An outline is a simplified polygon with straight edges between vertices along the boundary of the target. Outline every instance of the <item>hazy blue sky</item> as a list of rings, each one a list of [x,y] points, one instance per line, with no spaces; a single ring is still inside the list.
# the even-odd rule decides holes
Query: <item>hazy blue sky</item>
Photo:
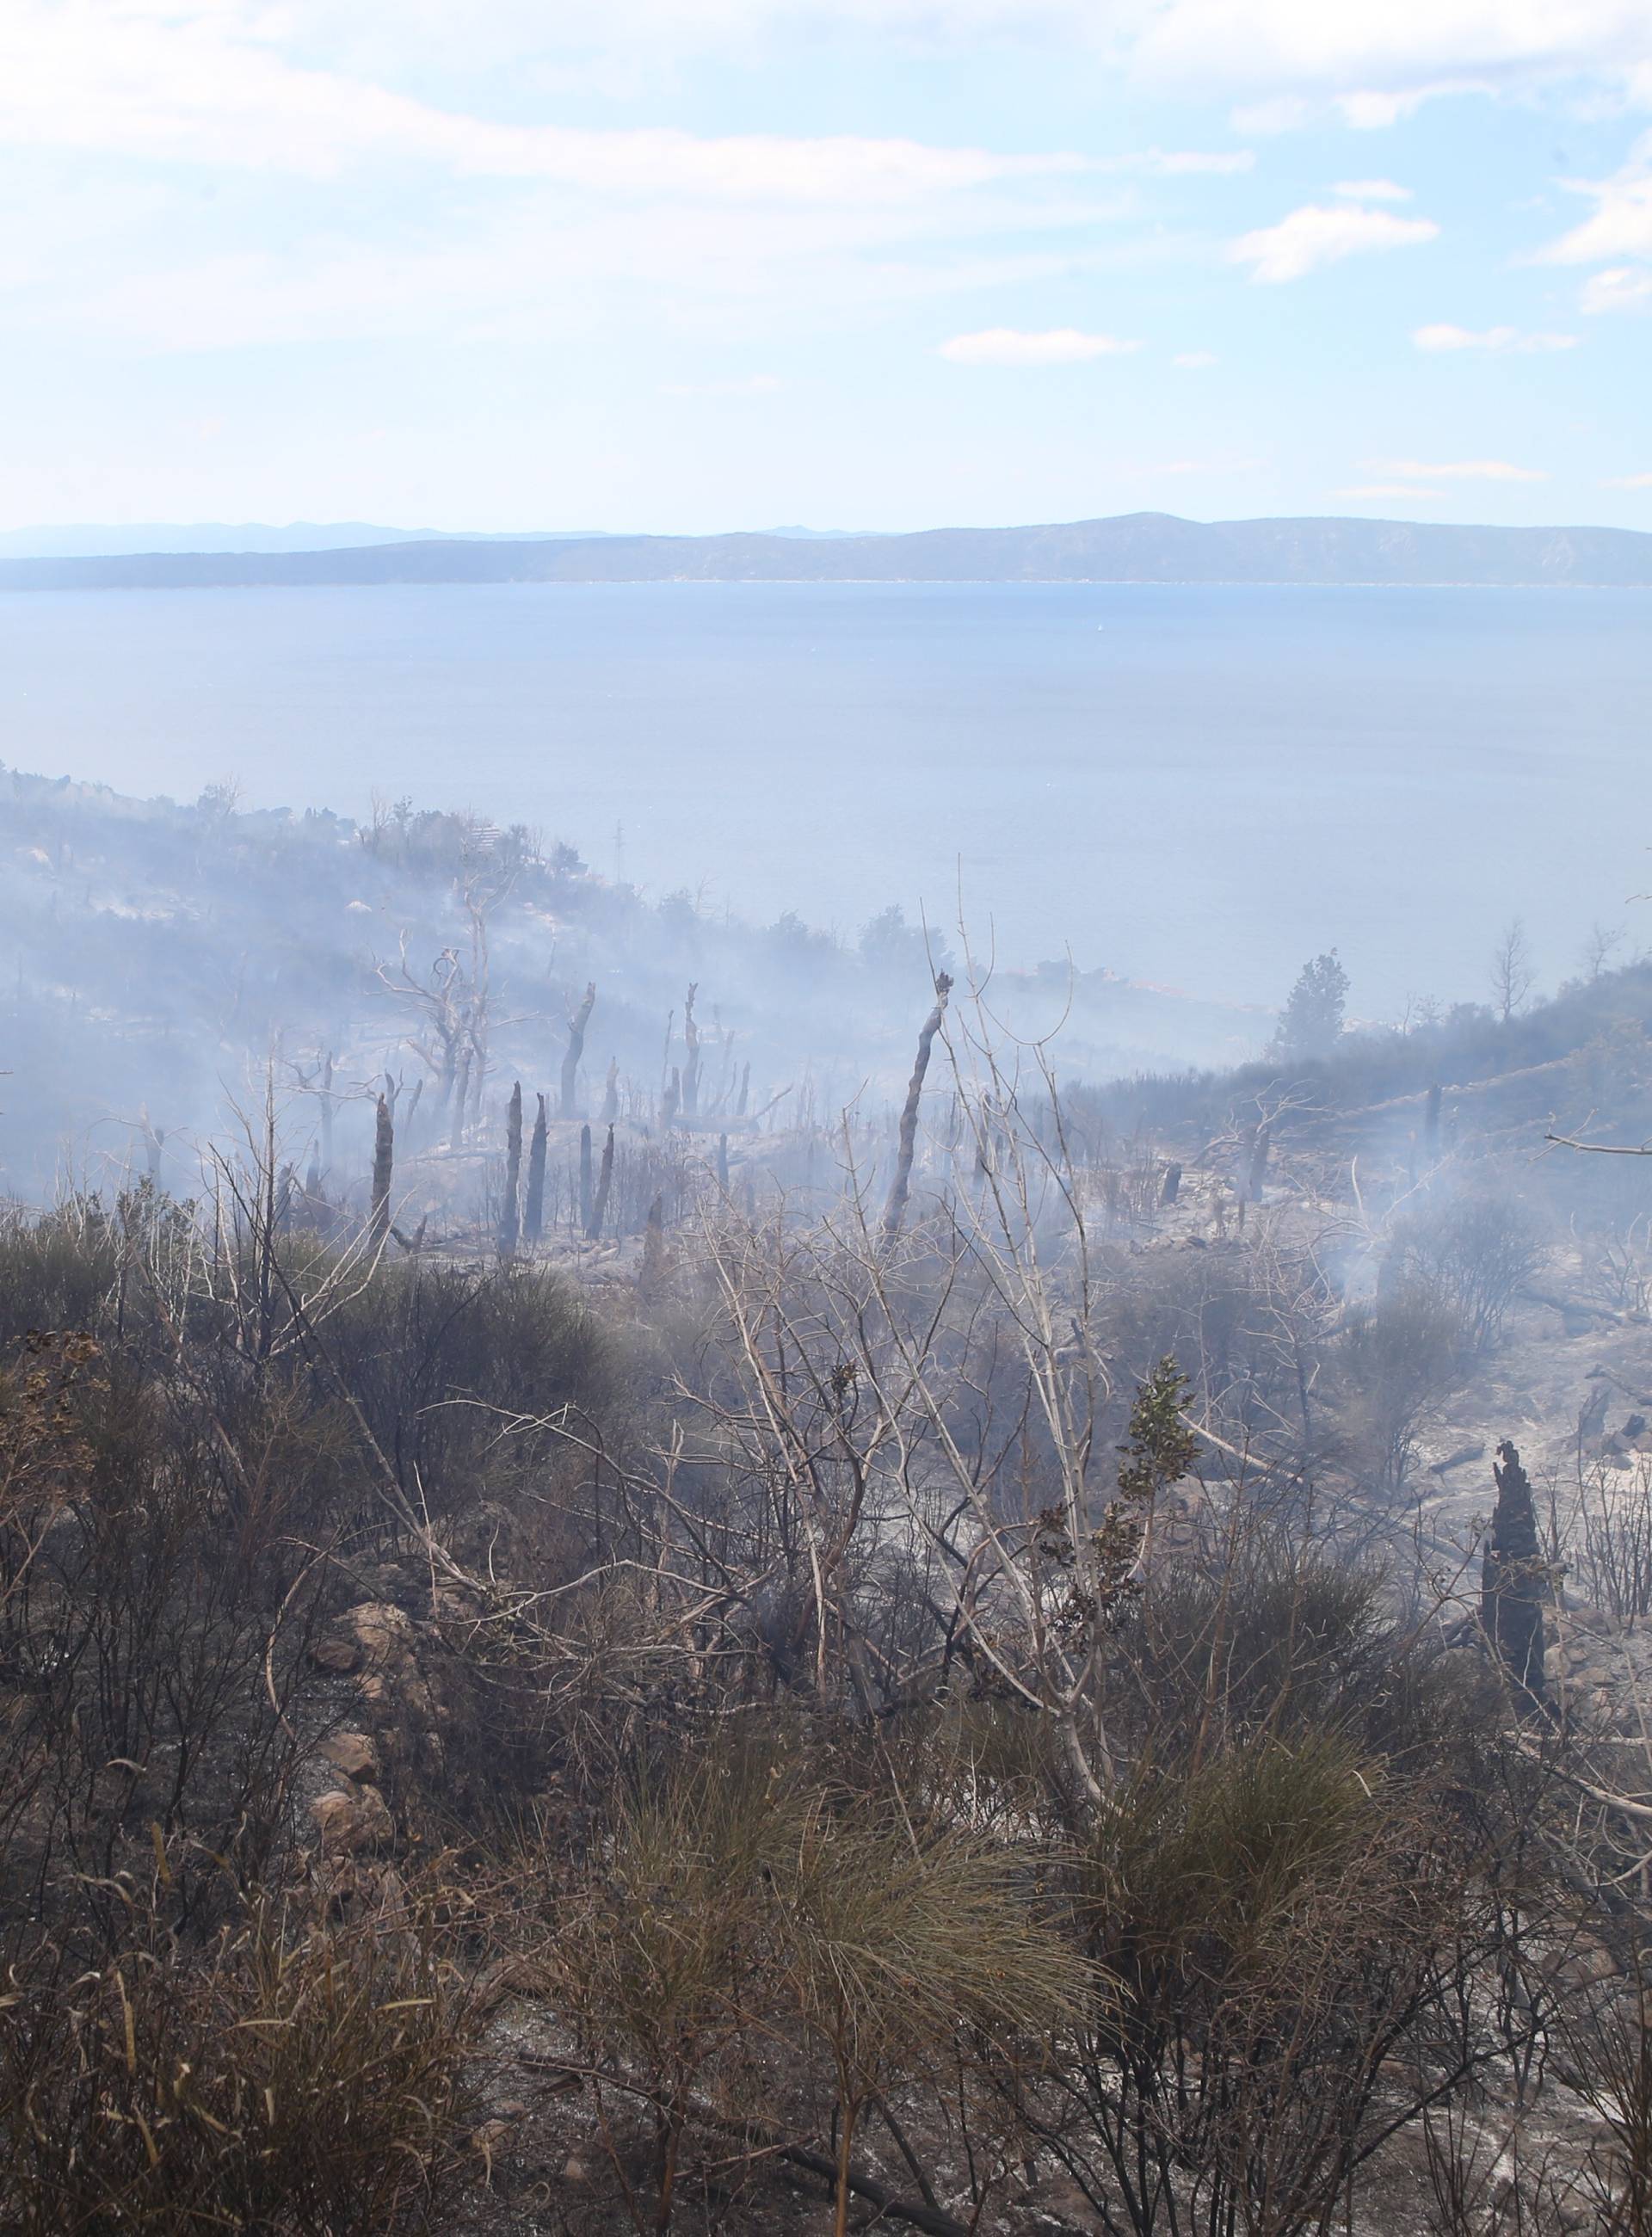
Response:
[[[1062,518],[1154,507],[1206,517],[1289,511],[1652,525],[1652,0],[0,0],[1,526],[54,520],[371,518],[435,526],[706,529],[788,523],[880,527]]]

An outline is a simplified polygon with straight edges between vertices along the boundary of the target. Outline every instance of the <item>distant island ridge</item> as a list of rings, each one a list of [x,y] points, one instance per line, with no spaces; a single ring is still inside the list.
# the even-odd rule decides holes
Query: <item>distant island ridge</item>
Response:
[[[0,558],[0,590],[39,591],[473,584],[607,584],[678,582],[1230,584],[1652,588],[1652,532],[1598,527],[1510,527],[1333,518],[1272,518],[1203,523],[1154,512],[1066,524],[877,534],[790,530],[695,536],[566,532],[533,536],[372,531],[361,524],[316,530],[307,549],[269,545],[304,529],[246,531],[249,548],[52,552]],[[344,542],[363,532],[384,540]]]

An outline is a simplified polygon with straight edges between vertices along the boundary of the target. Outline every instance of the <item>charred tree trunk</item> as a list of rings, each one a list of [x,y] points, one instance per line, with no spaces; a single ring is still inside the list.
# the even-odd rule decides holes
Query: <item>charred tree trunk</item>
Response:
[[[747,1117],[750,1077],[750,1066],[749,1061],[743,1065],[740,1086],[735,1115],[742,1118]]]
[[[618,1115],[618,1069],[617,1059],[611,1058],[605,1080],[604,1099],[599,1123],[610,1126],[616,1122]]]
[[[578,1072],[583,1055],[586,1031],[596,998],[597,989],[594,982],[589,982],[580,1006],[568,1022],[569,1041],[561,1068],[559,1115],[565,1120],[576,1115]]]
[[[729,1186],[728,1137],[726,1132],[719,1133],[717,1162],[717,1171],[719,1187],[726,1197]]]
[[[1249,1151],[1245,1184],[1246,1200],[1259,1203],[1264,1192],[1271,1145],[1271,1126],[1265,1121],[1256,1130],[1249,1143]]]
[[[662,1194],[657,1193],[649,1208],[644,1226],[643,1255],[639,1274],[639,1288],[644,1297],[656,1294],[663,1283],[666,1270],[666,1256]]]
[[[611,1125],[608,1128],[590,1218],[586,1230],[587,1239],[594,1241],[601,1238],[611,1186],[615,1150],[614,1127]]]
[[[676,1124],[681,1099],[681,1079],[677,1067],[672,1066],[662,1098],[661,1123],[663,1128],[669,1129]]]
[[[934,1039],[940,1030],[952,985],[950,975],[942,972],[935,980],[935,1004],[920,1032],[914,1068],[900,1122],[896,1163],[882,1220],[882,1238],[885,1248],[891,1246],[898,1236],[909,1197],[920,1103]]]
[[[535,1244],[540,1239],[543,1228],[544,1191],[547,1146],[547,1107],[545,1095],[537,1096],[537,1110],[529,1152],[523,1230],[527,1243]]]
[[[1177,1204],[1182,1175],[1182,1167],[1180,1163],[1173,1162],[1166,1166],[1159,1201],[1162,1209]]]
[[[582,1231],[588,1231],[591,1224],[594,1203],[592,1138],[591,1126],[587,1123],[580,1127],[578,1184],[579,1191],[579,1219]]]
[[[507,1108],[506,1135],[506,1162],[504,1196],[498,1236],[499,1253],[503,1261],[508,1262],[514,1257],[520,1233],[519,1196],[523,1138],[522,1092],[519,1081],[514,1084]]]
[[[374,1250],[382,1246],[389,1236],[390,1208],[393,1171],[393,1123],[387,1098],[380,1093],[376,1106],[374,1153],[371,1188],[369,1238]]]
[[[145,1145],[147,1176],[151,1185],[158,1187],[160,1165],[167,1130],[155,1128],[151,1121],[146,1104],[140,1108],[139,1125]]]
[[[681,1078],[681,1106],[684,1116],[692,1118],[697,1115],[701,1062],[700,1039],[693,1010],[698,986],[691,981],[687,989],[684,1015],[685,1061]]]
[[[1546,1692],[1543,1608],[1550,1595],[1549,1570],[1542,1557],[1531,1487],[1516,1448],[1507,1441],[1499,1444],[1493,1473],[1497,1495],[1483,1564],[1481,1622],[1485,1635],[1517,1688],[1536,1706],[1543,1704]]]
[[[470,1054],[467,1047],[459,1062],[456,1078],[456,1089],[453,1099],[450,1146],[456,1151],[463,1143],[469,1099],[470,1078]]]

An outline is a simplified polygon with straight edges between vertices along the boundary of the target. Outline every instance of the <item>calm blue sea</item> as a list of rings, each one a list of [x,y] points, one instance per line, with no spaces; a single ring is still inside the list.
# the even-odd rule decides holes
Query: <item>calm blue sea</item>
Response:
[[[848,931],[893,899],[953,922],[961,889],[975,938],[1015,962],[1060,954],[1210,995],[1277,1000],[1305,954],[1337,944],[1364,1014],[1390,1012],[1409,994],[1481,995],[1498,929],[1519,913],[1550,982],[1570,970],[1591,921],[1630,925],[1635,945],[1652,943],[1652,593],[1008,586],[682,585],[18,594],[0,598],[0,757],[11,766],[191,799],[208,780],[236,776],[249,804],[321,804],[362,815],[375,794],[473,808],[573,840],[596,868],[764,921],[786,909]]]

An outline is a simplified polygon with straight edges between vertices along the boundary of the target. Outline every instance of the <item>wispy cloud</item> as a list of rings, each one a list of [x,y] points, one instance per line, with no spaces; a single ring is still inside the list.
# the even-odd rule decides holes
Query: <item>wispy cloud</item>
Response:
[[[1569,191],[1594,200],[1593,214],[1541,252],[1540,261],[1558,263],[1613,263],[1627,259],[1652,259],[1652,146],[1643,142],[1629,165],[1613,176],[1599,181],[1569,181]]]
[[[941,345],[938,354],[952,362],[965,365],[1024,367],[1068,365],[1135,352],[1143,346],[1136,340],[1065,328],[1035,332],[999,327],[954,336]]]
[[[1580,299],[1580,308],[1586,316],[1652,308],[1652,271],[1638,271],[1628,267],[1618,267],[1592,274],[1584,285]]]
[[[1302,0],[1166,0],[1136,19],[1135,36],[1124,32],[1130,63],[1138,72],[1215,92],[1252,87],[1278,108],[1294,98],[1299,122],[1310,120],[1316,103],[1333,102],[1345,122],[1358,129],[1381,129],[1431,97],[1470,90],[1497,90],[1584,76],[1644,100],[1651,95],[1645,8],[1635,0],[1571,0],[1563,7],[1520,4],[1520,0],[1335,0],[1335,4],[1304,5]]]
[[[1422,326],[1412,332],[1411,339],[1417,350],[1431,353],[1455,353],[1469,351],[1530,354],[1563,352],[1577,346],[1579,337],[1570,334],[1544,332],[1523,333],[1513,327],[1501,326],[1476,331],[1447,322]]]
[[[586,129],[506,122],[427,104],[367,78],[289,62],[269,40],[269,22],[230,0],[135,0],[117,9],[10,0],[0,14],[0,142],[326,177],[367,157],[437,164],[461,175],[539,180],[611,195],[690,195],[716,200],[876,204],[1014,180],[1080,175],[1090,168],[1082,155],[1061,152],[1008,155],[897,139],[759,134],[710,137],[673,129]]]
[[[1324,266],[1358,254],[1419,245],[1438,237],[1440,228],[1432,220],[1399,217],[1388,211],[1351,204],[1304,206],[1274,226],[1249,232],[1230,246],[1230,261],[1251,266],[1252,280],[1273,285],[1295,280]]]
[[[1562,265],[1596,264],[1603,267],[1589,275],[1580,294],[1579,307],[1586,316],[1652,308],[1652,135],[1639,142],[1628,163],[1616,175],[1602,180],[1566,181],[1569,191],[1591,199],[1595,206],[1590,216],[1541,250],[1535,261]],[[1648,63],[1649,90],[1652,93],[1652,61]]]
[[[726,379],[698,383],[661,383],[658,393],[663,395],[677,398],[712,398],[755,397],[776,393],[783,388],[783,383],[776,376],[759,373],[740,378]]]
[[[1176,369],[1193,371],[1207,369],[1215,366],[1219,361],[1217,353],[1208,350],[1196,350],[1176,353],[1171,362]]]
[[[1611,478],[1602,482],[1602,487],[1629,491],[1652,489],[1652,471],[1623,477]]]
[[[1509,483],[1531,483],[1549,478],[1547,471],[1497,459],[1473,459],[1439,463],[1425,463],[1411,460],[1385,460],[1375,463],[1375,471],[1382,474],[1424,482],[1440,480],[1482,480]]]

